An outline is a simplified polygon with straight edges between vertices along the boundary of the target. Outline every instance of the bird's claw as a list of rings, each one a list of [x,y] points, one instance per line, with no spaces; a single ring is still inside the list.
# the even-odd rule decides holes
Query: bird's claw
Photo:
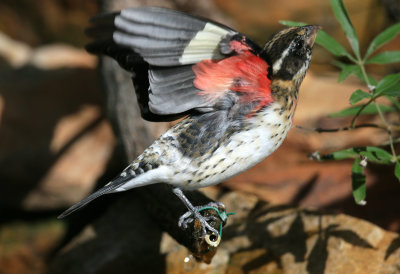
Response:
[[[183,229],[187,229],[188,224],[192,223],[194,220],[195,219],[191,216],[193,215],[191,211],[188,211],[180,217],[178,222],[178,226],[182,228]]]
[[[216,229],[209,224],[209,221],[216,221],[219,219],[215,216],[201,216],[200,211],[204,209],[209,207],[225,210],[225,206],[220,202],[212,202],[208,204],[203,206],[198,206],[194,207],[194,212],[190,211],[191,210],[188,211],[180,217],[178,222],[178,226],[184,229],[186,229],[190,223],[195,222],[193,221],[198,220],[200,223],[202,231],[202,236],[205,237],[211,233],[207,232],[211,232],[215,237],[219,238],[220,234],[217,229]]]

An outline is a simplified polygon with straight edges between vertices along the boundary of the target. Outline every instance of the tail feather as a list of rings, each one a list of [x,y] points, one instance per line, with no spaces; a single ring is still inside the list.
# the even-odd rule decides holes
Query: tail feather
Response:
[[[109,183],[100,189],[90,195],[81,201],[75,204],[66,210],[56,218],[61,219],[82,208],[92,201],[105,194],[107,194],[111,193],[118,188],[123,185],[127,182],[135,177],[136,176],[122,176],[120,175]]]

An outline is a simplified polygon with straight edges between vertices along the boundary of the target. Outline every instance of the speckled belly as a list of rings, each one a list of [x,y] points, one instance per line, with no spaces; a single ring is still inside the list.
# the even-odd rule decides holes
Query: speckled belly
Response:
[[[213,185],[225,180],[252,167],[267,157],[281,145],[291,126],[291,118],[286,111],[282,112],[279,108],[274,108],[273,106],[264,113],[258,114],[258,117],[252,117],[252,122],[246,130],[233,134],[224,144],[219,147],[210,155],[205,155],[191,160],[190,163],[181,174],[184,188],[191,189]]]

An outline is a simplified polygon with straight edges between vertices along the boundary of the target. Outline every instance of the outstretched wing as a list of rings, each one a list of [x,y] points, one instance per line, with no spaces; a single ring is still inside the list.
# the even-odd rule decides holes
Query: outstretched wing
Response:
[[[118,13],[107,14],[94,17],[91,21],[94,25],[86,32],[96,40],[87,46],[88,51],[97,54],[106,54],[117,60],[122,67],[133,73],[133,78],[138,96],[143,118],[150,120],[166,120],[195,111],[206,112],[220,108],[225,97],[235,95],[237,99],[228,102],[243,103],[258,101],[263,106],[272,100],[269,89],[269,80],[267,76],[268,66],[264,60],[258,56],[261,50],[259,46],[243,35],[223,25],[176,11],[162,8],[148,7],[125,9]],[[232,104],[224,107],[232,107]]]

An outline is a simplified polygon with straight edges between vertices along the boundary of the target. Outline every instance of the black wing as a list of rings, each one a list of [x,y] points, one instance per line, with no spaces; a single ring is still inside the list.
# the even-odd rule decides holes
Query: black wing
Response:
[[[85,47],[89,52],[97,54],[106,54],[116,59],[123,68],[133,73],[133,79],[143,118],[154,121],[175,119],[194,110],[203,112],[212,111],[215,103],[202,96],[197,95],[199,91],[193,84],[195,75],[192,69],[192,65],[207,59],[219,60],[237,53],[238,47],[232,48],[230,41],[238,41],[257,54],[261,51],[260,47],[243,35],[221,24],[180,12],[162,8],[150,7],[125,9],[117,13],[106,14],[97,16],[91,19],[93,26],[87,30],[87,34],[96,40]]]

